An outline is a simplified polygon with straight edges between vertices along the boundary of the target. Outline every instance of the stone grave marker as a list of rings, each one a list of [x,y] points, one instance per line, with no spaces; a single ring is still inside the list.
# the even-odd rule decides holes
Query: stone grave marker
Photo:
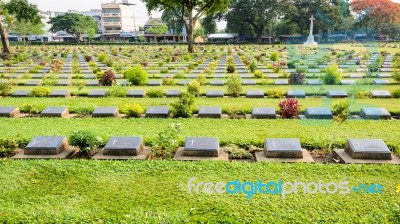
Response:
[[[63,118],[68,116],[69,115],[69,111],[67,107],[47,107],[41,112],[40,117],[56,117]]]
[[[264,149],[264,153],[267,158],[303,158],[302,150],[301,145],[298,139],[267,139],[265,140]]]
[[[169,107],[165,106],[151,106],[147,108],[145,115],[146,118],[168,118],[170,111]]]
[[[184,156],[189,156],[208,157],[218,157],[219,155],[219,142],[218,138],[196,137],[187,137],[185,142],[184,151]]]
[[[65,150],[68,145],[67,138],[64,136],[38,136],[40,137],[36,137],[25,147],[24,154],[27,155],[55,155],[59,154],[63,151]]]
[[[349,155],[354,159],[386,160],[390,160],[392,159],[391,154],[391,152],[383,141],[384,140],[378,139],[348,139],[346,143],[345,150],[345,152]]]
[[[221,107],[200,107],[198,114],[198,117],[201,118],[221,118],[222,116],[222,112]]]
[[[391,119],[391,114],[384,108],[369,108],[365,107],[361,109],[360,116],[365,119],[375,120],[386,119]]]
[[[144,149],[143,141],[141,137],[111,137],[107,143],[103,150],[103,155],[120,156],[137,156],[139,152],[140,152]]]
[[[17,107],[10,107],[6,106],[8,107],[1,106],[0,109],[0,117],[14,118],[15,117],[19,115],[20,113],[19,108]]]
[[[119,112],[118,107],[97,107],[92,114],[92,117],[98,118],[107,117],[117,117],[119,116]]]
[[[276,119],[277,115],[276,114],[275,108],[271,107],[254,107],[253,109],[252,107],[252,112],[251,117],[257,119]]]

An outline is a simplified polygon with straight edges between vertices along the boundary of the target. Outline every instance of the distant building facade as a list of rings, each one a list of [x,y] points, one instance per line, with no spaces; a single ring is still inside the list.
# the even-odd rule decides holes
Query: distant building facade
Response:
[[[102,29],[103,39],[112,41],[113,40],[117,40],[121,39],[121,33],[134,33],[137,29],[135,22],[134,9],[133,5],[127,3],[126,1],[121,4],[115,2],[109,3],[101,4],[102,14]]]

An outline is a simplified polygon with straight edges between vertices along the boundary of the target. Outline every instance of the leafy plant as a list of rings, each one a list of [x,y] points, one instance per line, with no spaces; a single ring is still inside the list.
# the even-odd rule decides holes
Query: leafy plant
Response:
[[[277,53],[279,52],[272,52],[270,56],[270,60],[275,62],[278,61],[279,54]]]
[[[254,77],[258,79],[264,78],[264,73],[260,70],[255,70],[254,73]]]
[[[233,65],[235,64],[228,64],[227,69],[227,73],[231,73],[229,74],[235,73],[236,69],[237,68]]]
[[[198,83],[202,86],[205,85],[206,81],[207,80],[205,75],[203,74],[199,74],[201,75],[198,75],[197,79],[196,79]]]
[[[171,102],[170,107],[171,105],[171,112],[174,118],[187,118],[192,116],[193,105],[195,100],[194,101],[195,97],[193,95],[186,91],[182,91],[180,95],[179,94],[179,98]]]
[[[200,92],[201,88],[200,83],[198,81],[194,80],[195,81],[190,82],[187,88],[187,92],[191,94],[196,97],[199,97],[200,96]]]
[[[290,118],[297,117],[299,113],[300,109],[300,107],[299,102],[295,99],[289,98],[291,99],[287,99],[279,103],[280,113],[283,118]]]
[[[102,138],[98,137],[93,133],[90,131],[83,130],[79,131],[75,131],[70,135],[69,140],[69,144],[72,146],[78,147],[79,148],[81,153],[86,155],[90,154],[93,150],[100,146],[102,142]]]
[[[228,94],[229,94],[233,97],[239,97],[241,92],[243,88],[242,85],[242,81],[239,75],[232,75],[227,81],[227,88]]]
[[[252,153],[251,153],[247,150],[243,148],[241,148],[236,145],[231,144],[225,147],[225,151],[229,153],[229,158],[232,159],[250,159],[253,157]]]
[[[168,85],[172,86],[170,85],[175,85],[175,79],[170,77],[166,77],[162,79],[162,84],[164,85]]]
[[[35,97],[48,97],[50,93],[50,89],[49,88],[41,87],[37,87],[33,88],[30,94],[30,96]]]
[[[286,93],[282,90],[276,89],[270,89],[272,90],[268,90],[266,94],[268,98],[283,98],[283,97],[285,94]]]
[[[325,68],[324,71],[325,75],[321,76],[321,80],[324,84],[329,85],[335,85],[339,84],[342,77],[342,75],[339,71],[339,68],[337,64],[332,64]]]
[[[392,76],[394,80],[398,83],[400,83],[400,70],[396,70],[393,74]]]
[[[150,154],[150,158],[172,158],[177,149],[179,145],[178,138],[179,133],[182,131],[182,126],[179,122],[175,124],[170,124],[170,126],[166,129],[158,133],[153,145],[152,150]]]
[[[288,79],[290,85],[301,85],[305,82],[305,78],[306,78],[305,74],[304,74],[300,72],[295,72],[297,73],[291,73],[289,79],[289,81]]]
[[[111,87],[110,88],[108,92],[109,96],[112,97],[126,97],[127,93],[129,88],[125,86],[117,85],[115,85]]]
[[[12,139],[0,138],[0,157],[7,157],[13,154],[16,149],[18,148],[18,144],[16,140],[14,139]]]
[[[151,89],[147,91],[147,96],[150,98],[160,98],[164,96],[164,91],[161,89]]]
[[[123,106],[122,111],[128,118],[133,117],[137,118],[141,117],[141,115],[145,112],[143,108],[138,104],[127,104]]]
[[[109,86],[113,85],[113,84],[115,81],[115,76],[113,72],[114,71],[108,70],[102,75],[102,76],[99,81],[100,85],[105,86]]]
[[[256,62],[252,61],[249,65],[249,68],[252,74],[253,73],[256,71],[257,67],[257,66]]]
[[[399,88],[392,90],[392,92],[391,93],[393,98],[400,98],[400,88]]]
[[[11,82],[5,81],[7,82],[0,82],[0,96],[7,96],[11,93],[12,89],[13,86]]]
[[[128,81],[132,83],[134,85],[145,85],[147,82],[148,78],[148,74],[146,70],[141,66],[136,66],[126,70],[124,73],[124,75]]]

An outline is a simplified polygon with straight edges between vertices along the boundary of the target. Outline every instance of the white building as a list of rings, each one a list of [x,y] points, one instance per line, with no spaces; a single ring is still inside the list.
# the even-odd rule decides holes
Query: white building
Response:
[[[103,38],[107,40],[113,40],[120,39],[120,33],[133,32],[138,30],[136,26],[134,12],[134,4],[131,4],[127,1],[123,1],[119,4],[116,0],[110,3],[106,3],[101,5],[103,22],[102,24]]]

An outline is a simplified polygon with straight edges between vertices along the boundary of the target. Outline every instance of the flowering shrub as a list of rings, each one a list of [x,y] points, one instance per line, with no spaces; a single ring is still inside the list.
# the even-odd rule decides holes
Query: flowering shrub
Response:
[[[178,136],[182,129],[182,127],[180,123],[175,123],[177,124],[170,124],[170,126],[166,129],[158,133],[150,154],[150,158],[172,158],[177,149],[179,145],[178,140]]]

